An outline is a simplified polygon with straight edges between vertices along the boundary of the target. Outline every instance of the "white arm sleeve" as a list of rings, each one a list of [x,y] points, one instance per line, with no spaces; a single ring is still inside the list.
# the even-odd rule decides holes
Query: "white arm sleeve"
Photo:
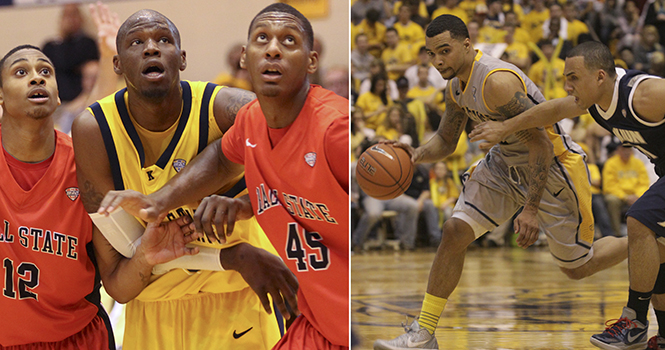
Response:
[[[129,259],[134,255],[143,235],[145,228],[140,221],[120,208],[109,214],[109,217],[94,213],[89,214],[93,222],[108,241],[120,254]],[[163,274],[173,269],[180,268],[191,270],[200,270],[223,271],[220,259],[220,249],[218,248],[199,246],[199,253],[195,255],[186,255],[163,264],[156,265],[153,269],[153,274]]]

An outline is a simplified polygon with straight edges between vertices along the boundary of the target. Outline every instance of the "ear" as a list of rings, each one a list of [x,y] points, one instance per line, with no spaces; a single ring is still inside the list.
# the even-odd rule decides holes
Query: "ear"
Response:
[[[597,77],[597,83],[598,85],[602,85],[608,77],[606,72],[605,71],[601,69],[602,70],[598,70]]]
[[[58,95],[57,101],[57,105],[60,106],[61,104],[61,100],[59,96]]]
[[[319,61],[318,54],[316,51],[310,51],[308,68],[307,70],[308,74],[313,74],[318,69],[318,65]]]
[[[186,68],[187,67],[186,52],[185,50],[181,50],[181,58],[182,62],[181,64],[180,71],[184,71]]]
[[[122,75],[122,67],[118,55],[114,55],[113,60],[113,66],[114,72],[118,75]]]
[[[241,51],[240,63],[240,67],[243,69],[247,69],[245,59],[246,61],[246,45],[243,45]]]
[[[0,107],[3,107],[4,109],[4,102],[3,91],[0,87]]]

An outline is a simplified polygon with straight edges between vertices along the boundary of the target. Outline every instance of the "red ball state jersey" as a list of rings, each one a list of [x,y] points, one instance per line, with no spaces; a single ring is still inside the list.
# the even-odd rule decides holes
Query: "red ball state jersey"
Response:
[[[0,284],[0,345],[7,346],[38,342],[50,342],[62,340],[80,331],[89,324],[98,311],[98,307],[85,299],[95,288],[95,269],[86,249],[92,238],[92,224],[81,202],[77,181],[73,149],[71,139],[63,133],[56,132],[56,146],[52,161],[42,178],[28,191],[23,190],[11,175],[4,152],[0,152],[0,264],[2,264]]]
[[[349,341],[349,217],[348,191],[339,185],[328,163],[324,143],[326,133],[333,122],[343,120],[348,123],[349,111],[348,100],[318,86],[312,85],[302,110],[280,141],[272,148],[268,134],[269,130],[257,99],[246,105],[239,111],[234,125],[227,131],[222,140],[222,151],[231,161],[245,165],[245,177],[254,212],[259,223],[287,266],[295,273],[299,281],[298,302],[299,310],[320,333],[333,344],[347,346]]]

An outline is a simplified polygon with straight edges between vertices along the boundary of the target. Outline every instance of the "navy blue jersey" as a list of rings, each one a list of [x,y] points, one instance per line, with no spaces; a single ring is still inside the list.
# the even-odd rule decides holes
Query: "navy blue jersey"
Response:
[[[642,120],[635,112],[633,108],[633,99],[634,93],[639,83],[647,79],[660,79],[660,77],[649,75],[641,71],[617,69],[617,81],[615,85],[612,102],[607,112],[602,111],[597,104],[592,106],[587,110],[596,121],[600,125],[622,141],[622,143],[631,145],[646,155],[655,165],[655,171],[660,178],[665,174],[665,120],[655,123]]]

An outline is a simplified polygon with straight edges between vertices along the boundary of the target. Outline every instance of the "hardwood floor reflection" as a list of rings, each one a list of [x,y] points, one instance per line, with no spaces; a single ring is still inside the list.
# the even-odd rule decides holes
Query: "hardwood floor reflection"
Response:
[[[450,298],[436,332],[440,349],[598,349],[589,343],[590,336],[603,330],[605,321],[611,318],[618,318],[627,299],[628,281],[627,262],[580,281],[569,280],[557,267],[547,248],[531,248],[524,250],[517,248],[476,248],[468,251],[462,276],[458,287]],[[371,349],[375,339],[391,339],[403,333],[402,322],[410,323],[419,312],[434,254],[433,250],[411,252],[371,252],[352,256],[351,305],[352,329],[362,343],[352,349]],[[656,318],[651,311],[650,337],[657,332]]]

